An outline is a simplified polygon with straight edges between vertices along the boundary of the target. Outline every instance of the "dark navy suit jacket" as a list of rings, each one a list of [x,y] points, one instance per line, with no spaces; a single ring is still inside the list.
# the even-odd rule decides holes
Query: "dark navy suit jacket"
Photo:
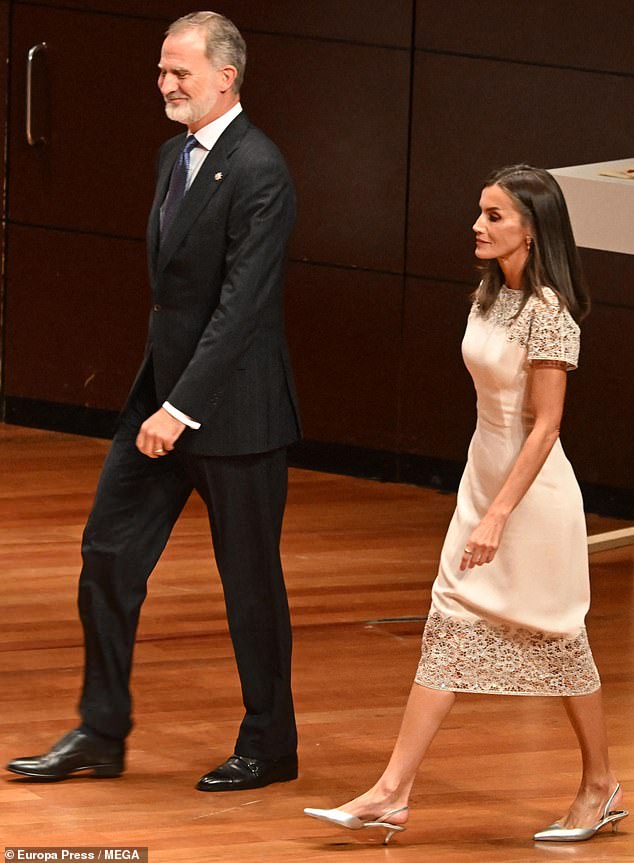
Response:
[[[186,139],[182,134],[164,143],[159,152],[156,193],[150,215],[147,238],[152,304],[146,353],[137,382],[151,362],[159,405],[165,400],[203,425],[199,430],[185,430],[176,447],[200,455],[235,455],[268,451],[294,442],[301,435],[298,408],[284,328],[283,287],[288,242],[295,219],[295,193],[286,165],[277,147],[241,113],[225,130],[201,166],[165,238],[160,242],[160,211],[175,161]]]

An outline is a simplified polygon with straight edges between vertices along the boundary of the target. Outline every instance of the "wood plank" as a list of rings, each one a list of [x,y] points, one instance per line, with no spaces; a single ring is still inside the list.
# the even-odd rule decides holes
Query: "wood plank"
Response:
[[[86,776],[55,784],[36,784],[5,773],[0,786],[0,836],[6,845],[148,845],[152,863],[331,861],[348,851],[358,863],[385,859],[437,863],[516,863],[569,855],[580,861],[634,861],[634,835],[626,820],[621,833],[573,846],[535,847],[531,835],[564,811],[577,786],[579,764],[573,738],[558,699],[462,696],[433,745],[416,784],[408,830],[383,852],[372,842],[305,818],[303,806],[334,806],[373,783],[391,750],[418,657],[422,623],[408,619],[426,614],[440,546],[455,498],[424,489],[293,470],[282,546],[295,632],[294,679],[300,738],[300,780],[240,794],[201,794],[192,788],[198,777],[230,753],[241,714],[240,693],[217,579],[211,559],[206,515],[199,501],[191,500],[151,581],[150,594],[144,608],[134,672],[136,726],[130,738],[127,773],[119,779],[97,781]],[[0,490],[0,608],[0,761],[44,750],[72,725],[83,659],[75,605],[79,539],[107,442],[1,425],[2,483]],[[634,693],[634,552],[631,546],[603,551],[592,556],[593,607],[588,621],[591,643],[602,674],[613,759],[626,793],[634,786],[634,748],[630,730]],[[598,533],[619,527],[618,521],[588,517],[589,530]]]

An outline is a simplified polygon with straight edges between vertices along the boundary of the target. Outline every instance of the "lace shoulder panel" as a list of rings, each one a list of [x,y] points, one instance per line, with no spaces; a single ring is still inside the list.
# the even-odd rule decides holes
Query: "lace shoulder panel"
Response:
[[[580,332],[579,327],[566,308],[561,307],[556,292],[546,286],[542,288],[542,297],[532,296],[520,311],[522,296],[520,292],[503,286],[496,300],[484,316],[496,324],[506,328],[506,334],[509,341],[517,341],[527,352],[527,361],[546,360],[563,362],[568,371],[577,367],[580,344]],[[481,314],[477,300],[472,307],[472,313]]]
[[[543,298],[533,297],[528,301],[520,317],[526,312],[530,317],[526,348],[529,361],[540,360],[552,360],[565,362],[568,371],[577,367],[580,345],[580,329],[567,309],[561,307],[556,293],[548,287],[542,288]]]

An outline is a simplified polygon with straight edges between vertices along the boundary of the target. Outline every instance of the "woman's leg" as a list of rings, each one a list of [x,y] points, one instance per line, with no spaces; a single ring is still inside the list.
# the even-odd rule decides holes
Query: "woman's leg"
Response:
[[[453,692],[432,689],[413,683],[397,740],[388,764],[382,776],[370,790],[339,808],[364,819],[379,817],[385,813],[406,806],[416,774],[424,756],[455,700]],[[402,824],[407,820],[407,811],[390,818],[391,823]]]
[[[565,697],[563,701],[567,714],[578,740],[582,759],[582,777],[577,795],[568,813],[559,823],[565,828],[588,827],[596,823],[599,819],[606,802],[618,783],[609,763],[607,734],[602,699],[602,691],[599,689],[590,695]],[[614,810],[622,808],[622,792],[619,792],[613,803]]]

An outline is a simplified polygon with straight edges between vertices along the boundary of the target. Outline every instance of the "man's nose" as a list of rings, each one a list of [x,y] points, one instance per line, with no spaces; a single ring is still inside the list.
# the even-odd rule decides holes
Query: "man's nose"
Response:
[[[168,73],[169,74],[159,77],[158,85],[160,90],[163,95],[166,95],[176,89],[176,80],[175,76]]]

